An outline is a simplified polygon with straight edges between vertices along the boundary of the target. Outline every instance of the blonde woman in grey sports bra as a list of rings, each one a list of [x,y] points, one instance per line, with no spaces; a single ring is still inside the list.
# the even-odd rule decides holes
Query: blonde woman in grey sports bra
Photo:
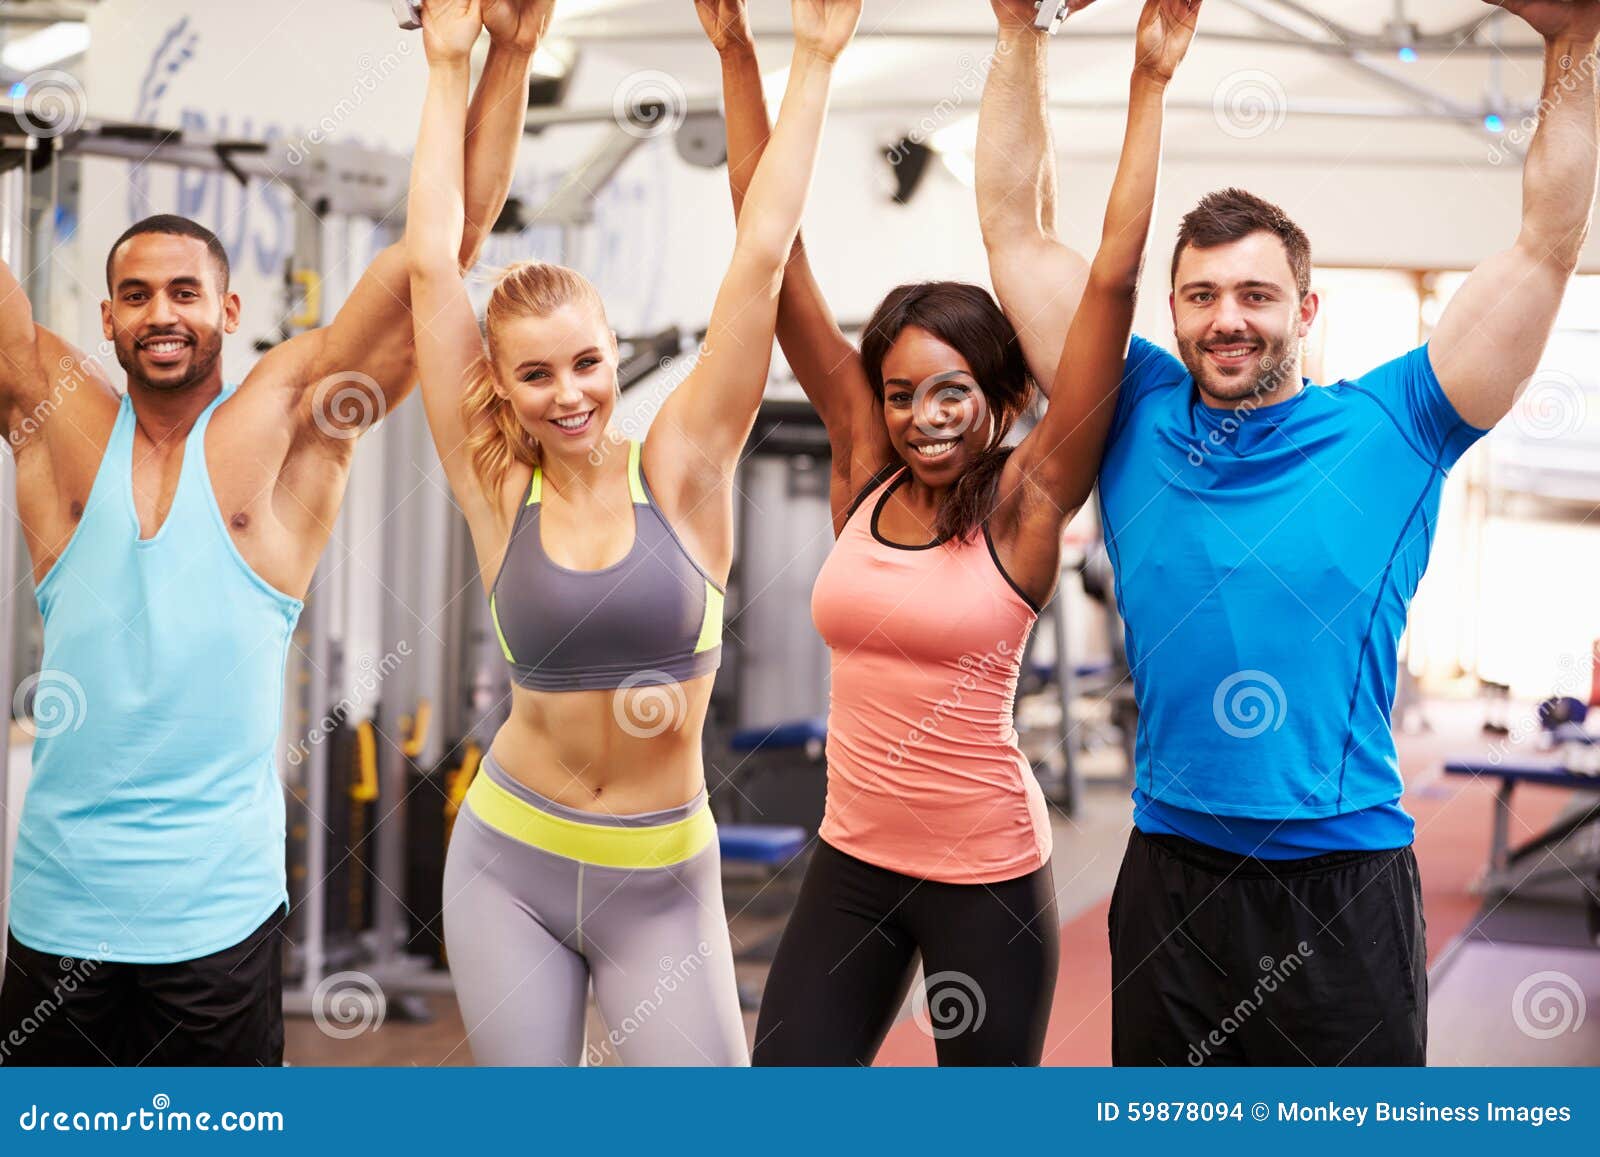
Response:
[[[574,1065],[583,1061],[586,997],[590,985],[616,1051],[627,1064],[738,1065],[749,1061],[722,901],[715,828],[706,805],[700,738],[721,643],[723,586],[731,564],[733,474],[767,380],[781,280],[813,174],[833,67],[859,21],[861,0],[793,0],[795,56],[777,127],[749,187],[732,256],[696,367],[663,405],[643,446],[612,436],[619,351],[595,288],[571,269],[536,263],[515,266],[497,284],[487,310],[486,349],[455,258],[462,228],[463,153],[469,54],[480,25],[479,0],[427,0],[423,32],[431,72],[412,180],[406,235],[424,406],[445,472],[470,528],[499,641],[513,675],[512,707],[456,820],[444,879],[444,927],[452,974],[476,1063]],[[720,20],[717,0],[695,0],[703,21]]]

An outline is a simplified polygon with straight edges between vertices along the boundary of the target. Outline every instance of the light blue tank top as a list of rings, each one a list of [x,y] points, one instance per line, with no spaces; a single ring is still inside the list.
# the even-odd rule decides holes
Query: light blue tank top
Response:
[[[44,652],[35,697],[33,772],[20,823],[11,894],[10,928],[21,943],[44,953],[136,963],[167,963],[203,957],[241,941],[285,902],[285,807],[275,758],[288,644],[303,604],[262,581],[237,552],[214,497],[204,458],[204,434],[217,405],[232,393],[231,385],[199,417],[186,441],[179,484],[169,515],[153,539],[141,541],[131,481],[136,415],[125,396],[77,532],[35,592],[44,622]]]

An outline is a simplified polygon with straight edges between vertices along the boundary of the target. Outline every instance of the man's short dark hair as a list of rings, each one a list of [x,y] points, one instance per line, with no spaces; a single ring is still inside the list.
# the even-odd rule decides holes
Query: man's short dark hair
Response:
[[[118,239],[108,254],[106,268],[108,291],[115,294],[115,287],[112,281],[112,270],[115,257],[120,248],[133,237],[149,234],[161,234],[188,237],[204,242],[211,257],[218,267],[221,278],[221,289],[224,294],[228,291],[231,278],[231,267],[226,251],[218,238],[213,232],[196,222],[178,215],[162,214],[146,218],[129,227]]]
[[[1277,237],[1284,245],[1300,297],[1304,298],[1310,292],[1312,259],[1310,242],[1304,231],[1278,206],[1236,187],[1208,194],[1183,220],[1172,263],[1172,280],[1175,289],[1179,260],[1186,248],[1209,249],[1239,241],[1257,232],[1265,232]]]

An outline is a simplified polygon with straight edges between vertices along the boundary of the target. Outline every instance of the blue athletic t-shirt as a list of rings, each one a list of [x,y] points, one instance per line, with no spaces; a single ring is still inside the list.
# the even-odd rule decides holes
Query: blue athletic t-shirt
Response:
[[[1354,381],[1307,387],[1288,401],[1241,412],[1204,405],[1184,364],[1155,344],[1134,337],[1100,478],[1099,501],[1140,712],[1136,751],[1139,814],[1188,821],[1193,831],[1217,833],[1217,817],[1300,822],[1369,813],[1337,832],[1296,829],[1296,855],[1410,838],[1389,809],[1403,792],[1390,722],[1400,639],[1408,605],[1427,564],[1445,473],[1484,432],[1464,422],[1444,394],[1424,346]]]

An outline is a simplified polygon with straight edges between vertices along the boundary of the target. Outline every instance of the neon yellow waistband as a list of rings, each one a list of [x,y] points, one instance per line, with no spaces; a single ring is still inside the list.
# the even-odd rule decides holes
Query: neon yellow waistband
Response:
[[[484,822],[504,835],[559,856],[591,865],[625,869],[661,868],[683,863],[701,852],[716,838],[716,824],[707,805],[680,821],[653,827],[616,827],[578,822],[552,815],[522,800],[480,772],[470,786],[466,799],[470,809]]]

